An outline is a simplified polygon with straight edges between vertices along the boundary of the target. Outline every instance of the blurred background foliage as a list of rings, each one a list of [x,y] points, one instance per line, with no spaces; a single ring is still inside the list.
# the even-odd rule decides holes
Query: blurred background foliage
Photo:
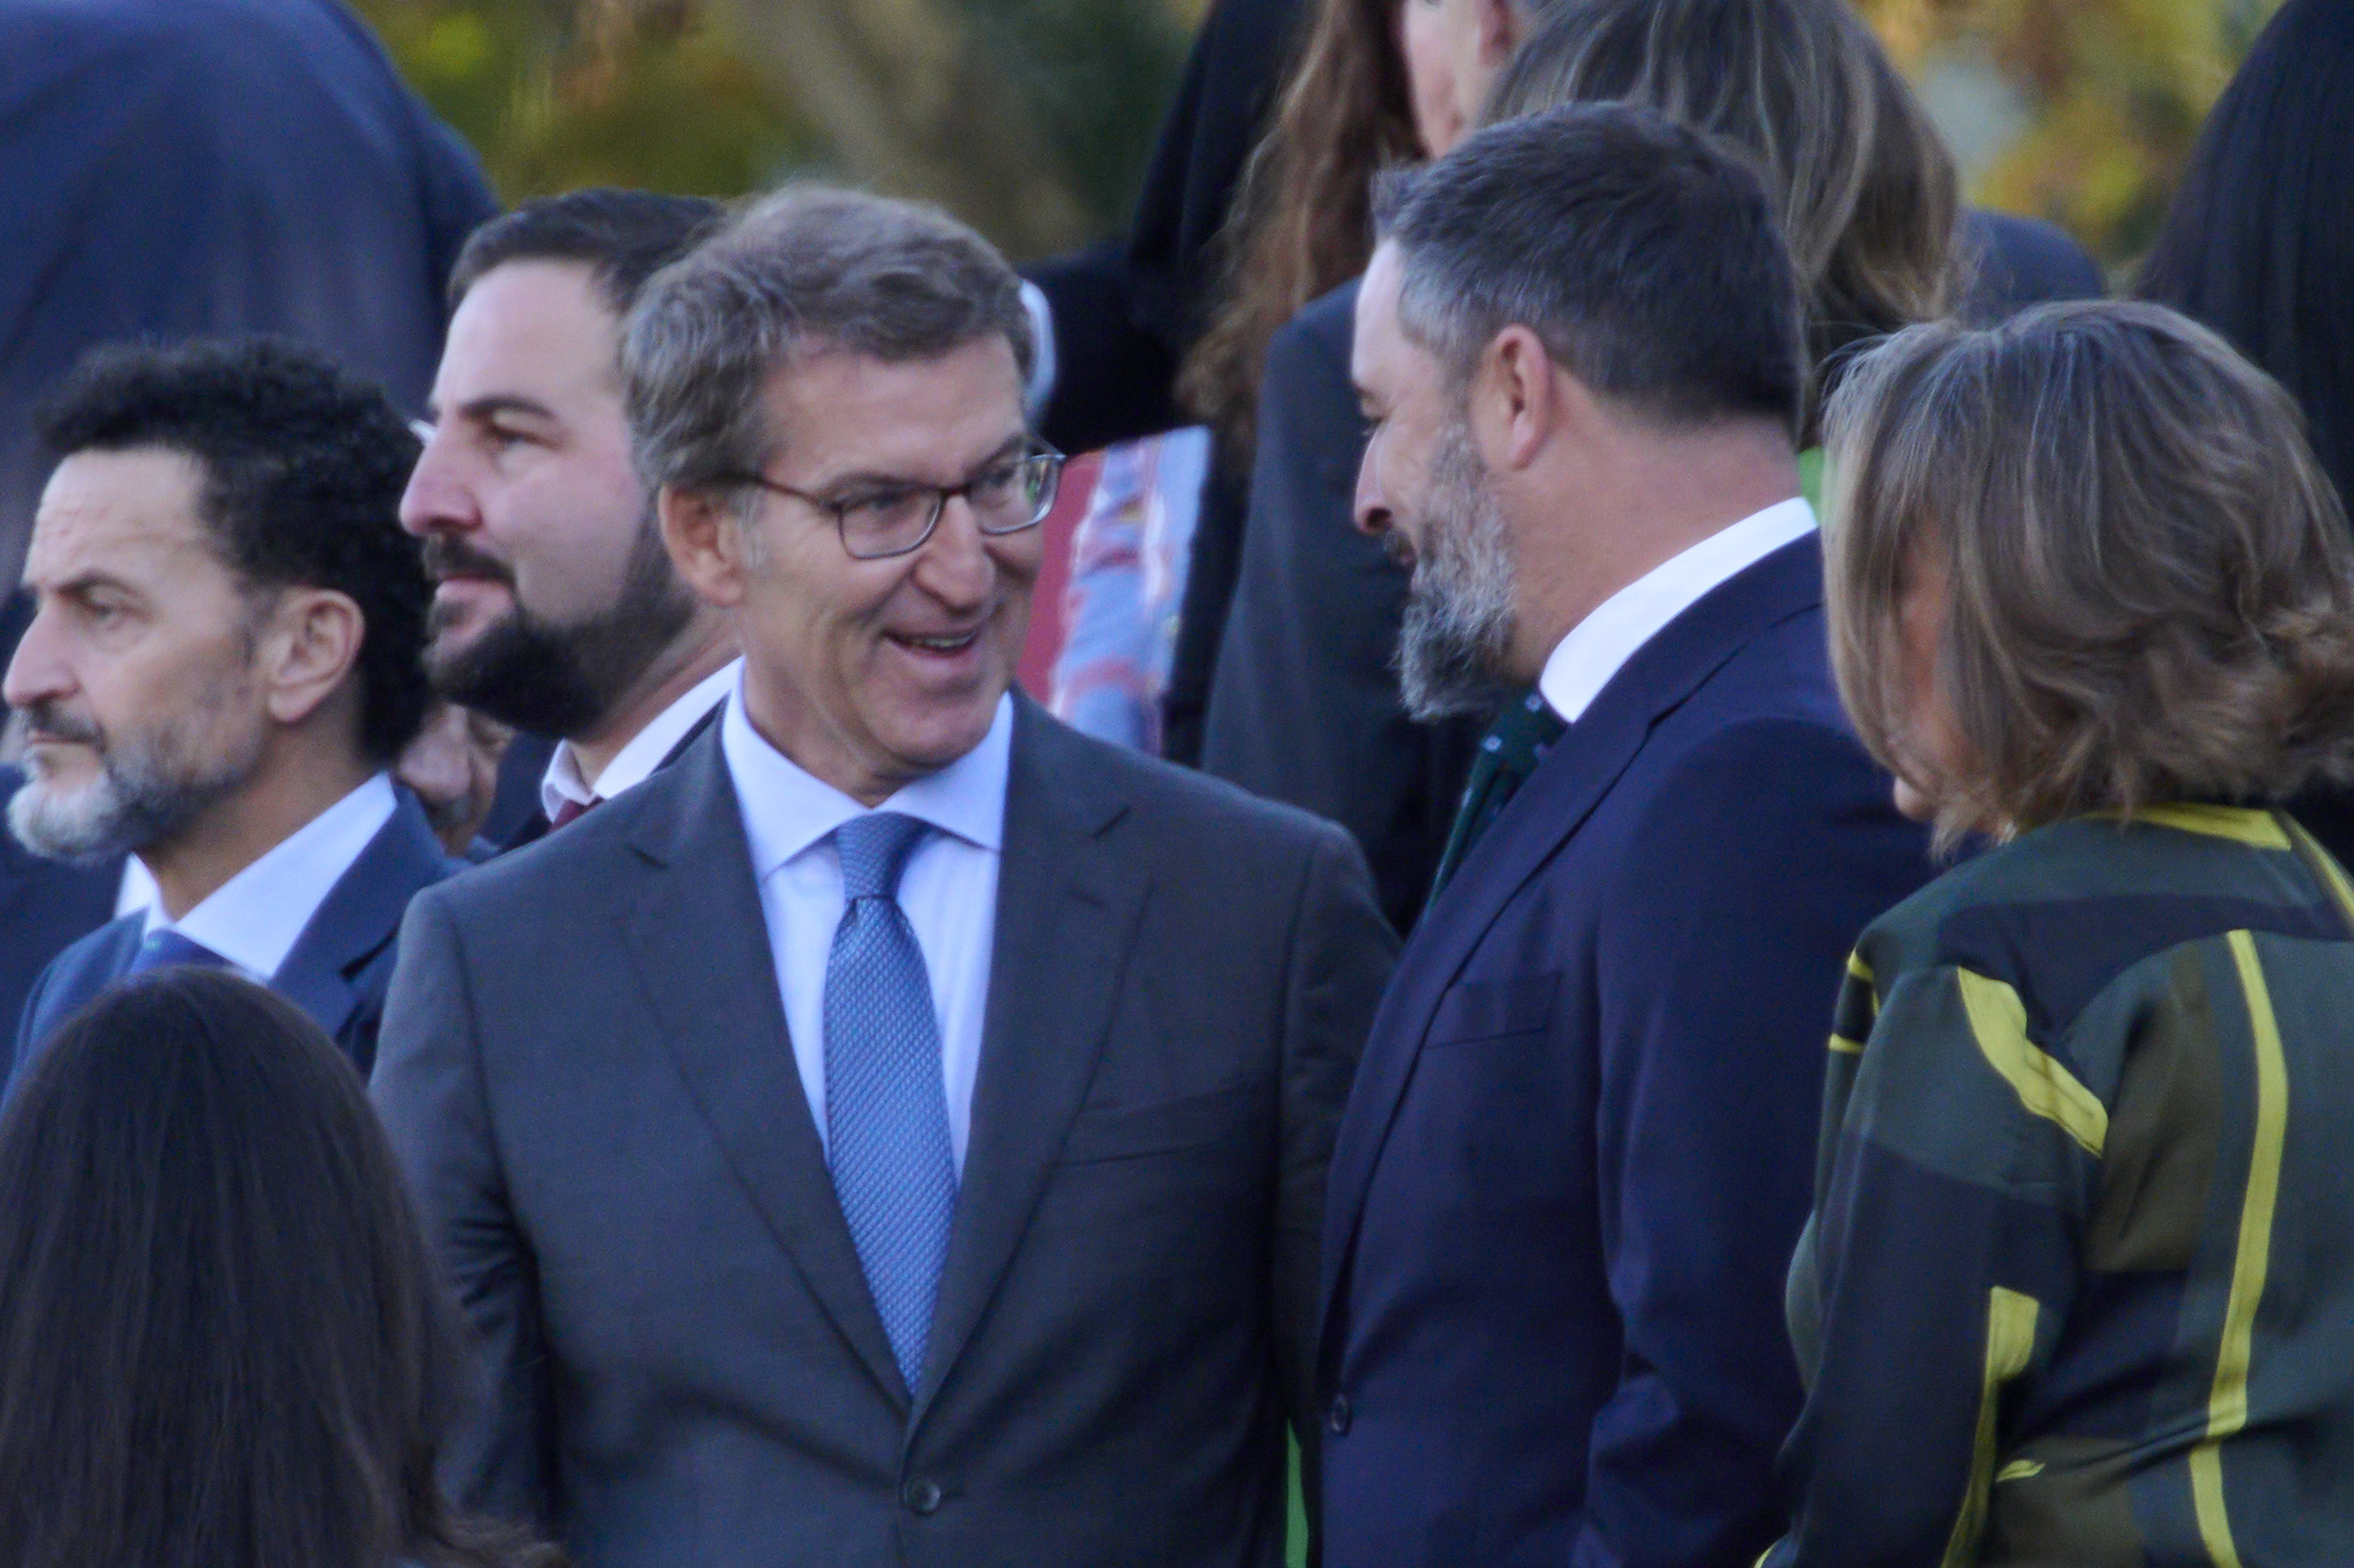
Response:
[[[944,201],[1022,259],[1112,231],[1122,224],[1204,0],[356,0],[419,91],[474,144],[505,200],[598,182],[731,196],[809,171]],[[1857,0],[1920,90],[1955,148],[1976,201],[2062,222],[2120,274],[2146,249],[2203,116],[2279,0]]]

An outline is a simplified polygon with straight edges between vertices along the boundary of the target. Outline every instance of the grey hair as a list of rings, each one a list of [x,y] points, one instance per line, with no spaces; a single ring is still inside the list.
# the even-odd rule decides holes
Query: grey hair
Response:
[[[1554,363],[1629,411],[1670,426],[1764,417],[1797,431],[1807,376],[1797,281],[1759,178],[1740,159],[1653,111],[1626,104],[1572,106],[1483,129],[1431,165],[1386,174],[1375,185],[1376,237],[1397,247],[1402,266],[1397,313],[1402,334],[1437,355],[1458,397],[1499,334],[1516,324],[1535,334]]]
[[[839,349],[895,363],[932,358],[995,334],[1006,340],[1025,382],[1036,355],[1032,326],[1014,272],[996,249],[972,229],[928,206],[822,185],[795,184],[745,207],[705,243],[651,279],[627,323],[622,355],[625,403],[634,462],[648,490],[722,487],[774,461],[785,436],[767,415],[762,391],[777,371],[809,355]]]

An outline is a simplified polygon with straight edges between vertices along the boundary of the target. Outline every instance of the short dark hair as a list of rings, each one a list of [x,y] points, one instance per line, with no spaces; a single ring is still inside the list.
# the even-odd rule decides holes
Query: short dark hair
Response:
[[[1771,418],[1797,432],[1808,377],[1799,293],[1793,266],[1759,177],[1733,154],[1646,108],[1611,103],[1574,105],[1483,129],[1428,166],[1384,176],[1375,196],[1378,238],[1396,243],[1404,266],[1398,318],[1407,336],[1433,351],[1458,379],[1468,377],[1497,334],[1515,323],[1536,333],[1555,362],[1618,405],[1664,424],[1691,425],[1740,417]]]
[[[316,351],[290,341],[267,337],[103,346],[87,355],[37,418],[38,435],[60,460],[84,450],[164,449],[193,458],[205,472],[198,507],[228,567],[258,587],[313,587],[346,594],[362,610],[365,630],[357,664],[363,699],[357,744],[371,759],[388,762],[417,735],[430,698],[421,661],[432,589],[417,544],[398,524],[398,504],[420,448],[417,438],[380,388],[345,375]]]
[[[469,1387],[465,1353],[395,1160],[353,1065],[310,1019],[265,989],[216,971],[165,968],[106,993],[69,1019],[27,1071],[0,1118],[0,1561],[14,1564],[201,1563],[378,1568],[396,1558],[446,1568],[524,1568],[549,1557],[450,1514],[434,1480],[434,1460]]]
[[[1956,288],[1957,177],[1951,156],[1925,110],[1851,0],[1579,0],[1551,7],[1513,55],[1485,104],[1486,122],[1498,122],[1575,102],[1617,101],[1649,106],[1742,154],[1761,175],[1805,293],[1811,366],[1810,429],[1845,355],[1861,343],[1945,313]]]
[[[710,198],[596,186],[529,200],[476,228],[461,249],[449,281],[449,299],[453,309],[485,273],[508,262],[530,260],[578,262],[588,268],[603,301],[618,320],[626,317],[649,279],[717,228],[727,209]]]
[[[2174,196],[2137,292],[2208,324],[2286,387],[2305,414],[2316,450],[2347,504],[2354,508],[2354,8],[2340,0],[2289,0],[2272,19],[2206,122],[2189,168]]]

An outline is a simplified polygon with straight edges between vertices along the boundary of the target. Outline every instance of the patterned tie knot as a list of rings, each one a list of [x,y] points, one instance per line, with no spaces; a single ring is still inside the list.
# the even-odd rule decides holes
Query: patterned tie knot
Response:
[[[927,830],[926,822],[897,812],[874,812],[845,821],[834,833],[842,866],[846,901],[854,903],[864,898],[894,898],[906,863]]]

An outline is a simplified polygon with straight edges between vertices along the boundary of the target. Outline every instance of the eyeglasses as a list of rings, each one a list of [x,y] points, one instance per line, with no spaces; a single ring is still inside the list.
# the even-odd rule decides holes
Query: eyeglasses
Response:
[[[949,499],[962,496],[972,510],[979,531],[989,537],[1013,535],[1039,524],[1053,508],[1066,459],[1063,453],[1045,448],[994,463],[959,486],[944,487],[906,482],[883,483],[845,496],[819,496],[750,472],[725,476],[725,482],[749,484],[795,499],[832,517],[845,551],[854,559],[870,560],[908,554],[919,548],[932,535]]]

